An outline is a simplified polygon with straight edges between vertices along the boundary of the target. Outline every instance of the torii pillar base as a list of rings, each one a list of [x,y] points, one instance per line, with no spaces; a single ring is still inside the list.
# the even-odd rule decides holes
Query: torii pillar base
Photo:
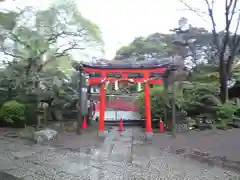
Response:
[[[153,139],[153,134],[154,136],[153,132],[145,132],[145,140],[149,141]]]
[[[99,131],[98,133],[98,137],[103,137],[103,138],[107,137],[108,133],[108,131]]]

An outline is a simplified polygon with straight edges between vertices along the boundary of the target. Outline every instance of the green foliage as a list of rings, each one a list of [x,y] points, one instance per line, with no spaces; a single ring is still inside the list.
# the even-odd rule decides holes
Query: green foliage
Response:
[[[0,25],[3,26],[4,29],[12,30],[15,27],[16,23],[16,18],[18,15],[17,13],[13,12],[0,12]]]
[[[145,59],[144,55],[148,55],[152,57],[157,58],[168,57],[173,55],[176,53],[176,49],[173,43],[174,38],[174,34],[153,33],[146,37],[138,37],[133,40],[129,45],[121,47],[117,52],[116,55],[115,59],[117,60],[128,59],[130,58],[138,60],[143,60]],[[190,33],[189,31],[185,38],[188,39],[194,37],[196,38],[196,45],[200,46],[201,47],[208,45],[211,39],[212,34],[203,28],[195,28],[193,26]]]
[[[44,71],[47,72],[45,71],[52,72],[50,71],[55,72],[56,72],[56,69],[58,69],[58,71],[62,72],[67,75],[71,75],[73,74],[72,65],[72,57],[70,56],[61,56],[63,57],[59,57],[52,61],[49,61],[43,68]]]
[[[222,103],[221,102],[219,96],[219,79],[217,71],[218,69],[216,66],[207,64],[205,65],[199,65],[198,70],[194,72],[193,72],[187,77],[188,83],[183,83],[182,91],[183,93],[184,104],[184,108],[188,113],[189,116],[193,116],[193,117],[200,114],[211,115],[215,115],[217,106]],[[201,109],[201,111],[198,110]]]
[[[176,111],[186,114],[191,117],[197,116],[202,113],[207,114],[215,114],[216,109],[221,102],[216,91],[216,87],[211,86],[210,84],[192,83],[188,83],[184,82],[181,88],[175,87],[177,92],[175,94],[175,99]],[[159,87],[155,87],[151,88],[151,98],[152,114],[152,118],[157,119],[163,116],[164,112],[164,108],[167,108],[167,111],[170,112],[172,111],[172,93],[171,91],[172,87],[170,87],[166,95],[162,86]],[[145,116],[145,114],[144,91],[140,95],[138,103],[140,106],[140,112],[143,119]]]
[[[155,119],[156,117],[160,117],[162,116],[164,103],[163,102],[162,89],[154,88],[152,88],[150,92],[151,94],[151,99],[152,113],[153,117],[151,118]],[[138,100],[137,103],[140,107],[140,113],[143,118],[145,117],[145,104],[144,93],[143,91],[140,95]]]
[[[172,100],[173,102],[172,94],[173,93],[169,92],[166,94],[165,94],[163,86],[156,86],[158,87],[153,87],[150,92],[151,94],[151,108],[152,118],[155,119],[159,119],[163,117],[164,113],[164,109],[165,107],[167,111],[170,112],[172,111]],[[177,112],[181,112],[185,114],[186,113],[184,109],[188,105],[184,98],[177,94],[176,96],[175,103],[176,108]],[[143,91],[140,95],[138,100],[137,103],[140,107],[140,113],[143,119],[144,117],[145,119],[145,106],[144,97],[144,93]]]
[[[82,16],[82,15],[77,8],[77,5],[72,1],[63,1],[65,2],[60,2],[53,5],[49,8],[45,10],[41,11],[38,12],[36,18],[36,25],[39,31],[43,34],[49,35],[49,34],[53,32],[57,32],[62,33],[61,31],[63,28],[66,33],[66,35],[70,37],[70,39],[74,39],[79,40],[79,38],[81,39],[79,43],[82,45],[86,45],[87,43],[91,43],[94,41],[98,43],[102,43],[102,40],[100,31],[98,26],[89,20]],[[57,40],[53,39],[52,40],[56,42],[56,41]],[[84,41],[84,44],[81,43]]]
[[[5,102],[1,108],[0,111],[0,116],[1,120],[5,121],[5,122],[13,124],[18,122],[19,121],[24,121],[25,119],[25,106],[22,104],[14,100],[10,100],[12,101]]]
[[[163,116],[163,112],[165,104],[163,92],[163,89],[161,88],[151,88],[150,94],[151,92],[151,97],[152,115],[152,119],[158,119]],[[143,118],[145,118],[145,100],[144,98],[145,96],[143,91],[140,95],[138,100],[137,103],[140,107],[140,113]]]
[[[151,35],[146,38],[140,37],[135,38],[128,46],[124,46],[122,47],[118,50],[116,55],[121,57],[119,58],[121,59],[134,58],[134,59],[139,60],[144,60],[143,54],[144,55],[148,55],[156,57],[165,57],[169,54],[167,46],[168,44],[166,44],[167,40],[166,39],[170,37],[171,39],[171,34],[170,36],[166,35],[162,35],[157,33],[152,35]],[[170,48],[171,44],[169,44],[169,46]]]
[[[237,107],[233,102],[229,101],[224,104],[219,104],[217,108],[216,115],[217,115],[216,119],[216,123],[219,124],[226,126],[228,122],[232,121],[233,116],[235,112],[237,109]]]
[[[213,64],[200,64],[202,65],[198,65],[198,67],[197,71],[193,72],[188,76],[188,80],[192,82],[200,83],[206,83],[215,84],[217,87],[219,83],[219,79],[218,66],[217,66]]]
[[[37,106],[36,102],[35,104],[27,103],[29,104],[25,104],[25,119],[26,125],[36,125],[37,123],[37,118],[38,120],[37,114],[38,116],[37,111]]]
[[[234,114],[236,117],[240,118],[240,108],[237,108],[237,109]]]
[[[72,58],[69,52],[74,51],[80,54],[87,48],[101,48],[103,44],[100,31],[98,26],[82,16],[76,5],[73,1],[59,1],[54,3],[49,7],[41,10],[30,7],[23,9],[21,13],[0,13],[0,23],[1,27],[0,38],[0,43],[4,44],[13,44],[3,48],[6,55],[10,56],[9,60],[13,58],[13,62],[9,63],[1,70],[0,75],[1,94],[0,105],[7,100],[14,99],[26,105],[25,112],[25,122],[30,125],[37,123],[37,108],[40,101],[45,101],[52,98],[48,111],[55,115],[55,119],[62,120],[62,111],[77,98],[77,81],[69,82],[70,77],[73,73],[71,64]],[[35,24],[22,23],[26,14],[32,14]],[[18,24],[19,18],[21,26],[16,26],[14,29],[10,26],[13,22]],[[13,116],[3,118],[10,122]]]

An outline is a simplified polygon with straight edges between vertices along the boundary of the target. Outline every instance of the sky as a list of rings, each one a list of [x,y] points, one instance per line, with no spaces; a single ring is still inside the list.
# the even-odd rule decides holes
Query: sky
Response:
[[[132,41],[136,36],[146,36],[152,33],[158,32],[165,33],[169,33],[169,30],[178,26],[178,20],[182,17],[186,17],[192,26],[204,27],[209,30],[211,30],[211,26],[210,22],[202,20],[198,15],[183,9],[187,9],[177,0],[76,0],[79,9],[84,16],[94,22],[100,27],[105,45],[105,53],[104,57],[111,60],[114,56],[117,49],[123,45],[126,45]],[[11,2],[11,0],[6,0],[8,1],[3,5],[8,8],[15,6],[31,5],[41,7],[46,7],[52,0],[15,0],[15,2]],[[218,31],[224,27],[224,0],[217,0],[215,7],[215,17]],[[203,0],[186,0],[191,6],[196,7],[206,12],[206,5]],[[203,19],[208,20],[206,16]]]

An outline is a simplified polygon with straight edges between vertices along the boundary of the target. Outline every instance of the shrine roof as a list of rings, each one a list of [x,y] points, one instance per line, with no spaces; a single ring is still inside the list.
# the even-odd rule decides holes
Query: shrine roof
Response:
[[[82,68],[83,67],[101,69],[153,69],[160,68],[175,69],[178,65],[173,62],[169,59],[161,60],[154,59],[150,60],[141,61],[123,60],[115,60],[109,61],[105,60],[101,60],[93,62],[85,63],[81,63]]]

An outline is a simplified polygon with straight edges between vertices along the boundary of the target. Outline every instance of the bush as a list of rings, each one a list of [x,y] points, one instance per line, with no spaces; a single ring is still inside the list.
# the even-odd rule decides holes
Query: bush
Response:
[[[38,114],[37,109],[38,111],[38,95],[34,93],[30,93],[26,94],[24,93],[19,95],[14,98],[15,99],[19,102],[25,105],[25,122],[27,126],[37,125]]]
[[[192,118],[196,118],[198,116],[203,114],[209,116],[215,115],[217,106],[222,103],[221,102],[219,96],[219,94],[215,89],[214,85],[201,83],[193,83],[189,84],[186,84],[183,89],[183,99],[184,103],[183,104],[183,108],[187,113],[188,116]],[[201,111],[198,110],[201,109]]]
[[[25,107],[24,105],[20,103],[15,100],[11,100],[4,103],[0,110],[0,118],[3,122],[4,121],[9,124],[22,124],[23,121],[24,123],[25,117]]]
[[[155,87],[157,88],[151,88],[150,92],[151,94],[151,104],[152,110],[151,108],[152,119],[161,119],[159,118],[163,116],[163,114],[165,103],[163,92],[163,88],[159,87]],[[138,98],[137,105],[139,106],[140,112],[142,118],[145,118],[145,106],[144,93],[143,91],[140,95],[139,100]]]
[[[25,105],[25,121],[26,125],[31,126],[33,125],[37,125],[38,114],[37,111],[37,104],[31,103],[32,104],[28,103],[26,104]]]
[[[216,124],[219,124],[223,126],[226,126],[228,122],[232,121],[233,116],[237,109],[237,107],[233,102],[229,101],[227,103],[218,105],[216,112],[217,117],[216,118]]]
[[[151,88],[150,92],[151,94],[151,113],[152,119],[158,119],[163,118],[164,114],[164,108],[166,107],[169,115],[170,112],[171,114],[172,108],[172,94],[165,95],[164,90],[162,86],[157,87]],[[145,109],[144,92],[142,92],[137,102],[140,110],[141,117],[144,118],[145,118]],[[186,113],[183,111],[183,109],[185,102],[180,97],[176,97],[175,102],[176,108],[176,112]]]
[[[234,114],[236,117],[240,118],[240,108],[238,107]]]

